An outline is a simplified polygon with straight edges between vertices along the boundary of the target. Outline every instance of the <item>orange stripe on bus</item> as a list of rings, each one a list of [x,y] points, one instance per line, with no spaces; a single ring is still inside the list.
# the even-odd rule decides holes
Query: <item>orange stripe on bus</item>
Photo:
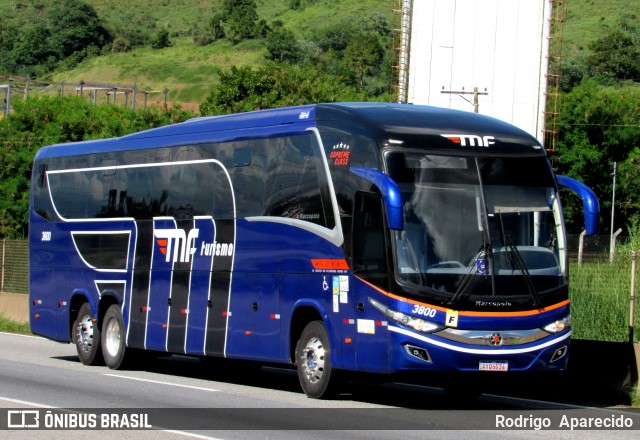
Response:
[[[505,317],[526,316],[530,316],[547,312],[564,306],[569,304],[570,300],[568,299],[561,302],[542,308],[524,311],[508,312],[493,312],[471,311],[458,311],[459,316],[484,316]],[[358,277],[362,281],[366,284],[375,289],[384,295],[394,299],[417,305],[431,308],[440,311],[445,312],[452,309],[421,302],[389,293]]]

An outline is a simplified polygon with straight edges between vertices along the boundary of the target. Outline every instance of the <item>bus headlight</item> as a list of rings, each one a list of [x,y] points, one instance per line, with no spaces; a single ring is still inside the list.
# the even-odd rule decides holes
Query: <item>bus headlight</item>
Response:
[[[387,307],[381,303],[369,297],[369,302],[377,309],[386,315],[388,318],[397,323],[423,333],[432,333],[442,328],[443,327],[423,319],[414,317]]]
[[[544,330],[550,333],[559,333],[571,327],[571,315],[569,314],[563,318],[549,324],[543,327],[543,331]]]

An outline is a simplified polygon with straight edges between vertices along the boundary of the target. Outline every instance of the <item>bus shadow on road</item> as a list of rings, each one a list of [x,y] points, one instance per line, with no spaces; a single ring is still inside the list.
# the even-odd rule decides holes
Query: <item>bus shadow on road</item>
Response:
[[[479,375],[452,376],[448,375],[392,376],[359,373],[343,374],[337,391],[332,399],[346,402],[350,401],[412,409],[473,410],[532,408],[545,409],[556,408],[560,405],[612,406],[617,404],[615,396],[590,394],[590,400],[581,393],[573,393],[566,386],[571,383],[566,372],[553,375],[512,374],[508,376],[496,375]],[[257,362],[209,357],[201,358],[179,355],[169,355],[145,353],[131,370],[148,372],[171,376],[175,376],[302,394],[294,366],[268,365]],[[71,362],[79,362],[78,356],[61,356],[55,358]]]

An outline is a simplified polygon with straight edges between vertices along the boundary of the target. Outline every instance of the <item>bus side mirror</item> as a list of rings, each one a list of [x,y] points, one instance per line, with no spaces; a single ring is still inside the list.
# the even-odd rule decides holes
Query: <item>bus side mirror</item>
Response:
[[[583,200],[584,216],[586,235],[594,235],[598,232],[599,222],[599,214],[600,210],[598,200],[594,192],[586,185],[576,180],[565,176],[558,175],[556,176],[558,184],[571,190],[577,194]]]
[[[401,193],[396,182],[387,175],[375,169],[359,167],[351,167],[350,171],[375,185],[381,193],[386,211],[388,227],[394,230],[402,230],[404,227],[403,206]]]

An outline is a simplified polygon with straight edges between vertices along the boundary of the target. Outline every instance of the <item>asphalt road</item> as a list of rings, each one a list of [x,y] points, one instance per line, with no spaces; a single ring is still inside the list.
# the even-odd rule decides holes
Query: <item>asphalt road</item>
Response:
[[[73,345],[60,344],[37,337],[0,333],[0,428],[0,438],[48,439],[111,438],[169,439],[189,437],[231,439],[284,439],[291,438],[320,439],[419,438],[512,439],[549,438],[550,432],[536,428],[553,428],[552,438],[600,439],[615,436],[616,440],[640,438],[640,412],[619,408],[596,408],[486,394],[471,402],[448,397],[439,388],[393,383],[347,383],[343,394],[334,400],[320,401],[307,398],[300,389],[295,372],[289,369],[260,366],[252,363],[210,362],[178,356],[148,360],[140,370],[114,371],[104,367],[86,367],[79,362]],[[571,424],[587,424],[632,425],[633,430],[569,430]],[[32,424],[35,416],[41,429],[14,429],[21,423]],[[140,425],[153,429],[131,430],[99,430],[103,426],[135,429]],[[63,429],[75,426],[86,428],[78,430]]]

